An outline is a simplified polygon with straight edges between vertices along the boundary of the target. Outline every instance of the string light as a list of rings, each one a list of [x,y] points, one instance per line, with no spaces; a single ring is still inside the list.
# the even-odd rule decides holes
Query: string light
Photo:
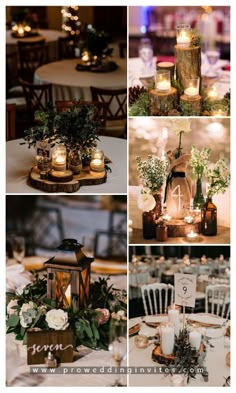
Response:
[[[80,34],[80,30],[78,28],[81,24],[79,21],[79,17],[77,14],[79,7],[77,6],[67,6],[69,7],[64,7],[61,9],[62,19],[63,17],[62,26],[62,30],[63,30],[68,34],[73,36],[78,35]]]

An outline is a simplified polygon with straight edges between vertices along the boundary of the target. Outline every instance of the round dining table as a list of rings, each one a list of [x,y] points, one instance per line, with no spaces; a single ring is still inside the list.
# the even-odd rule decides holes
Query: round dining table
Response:
[[[40,67],[36,70],[34,79],[35,83],[51,83],[53,87],[53,101],[58,100],[67,100],[82,99],[90,101],[91,97],[90,86],[107,89],[113,89],[126,88],[127,84],[127,66],[126,59],[116,58],[112,58],[113,61],[117,63],[118,67],[115,71],[103,73],[92,72],[88,71],[77,71],[76,66],[78,62],[78,59],[63,60],[47,64]]]
[[[223,320],[220,318],[219,327],[205,328],[199,328],[202,334],[204,334],[208,337],[210,337],[210,343],[212,346],[207,345],[206,352],[206,358],[203,367],[206,367],[208,374],[208,381],[206,382],[201,374],[197,374],[195,379],[190,379],[189,387],[204,387],[223,386],[225,380],[230,374],[230,368],[226,363],[226,356],[230,351],[230,338],[224,336],[224,323],[220,326]],[[146,348],[137,348],[135,344],[135,335],[129,338],[129,367],[137,368],[139,367],[158,368],[162,366],[161,364],[152,360],[152,352],[156,344],[150,342],[149,346]],[[146,375],[140,374],[131,374],[129,377],[129,386],[171,386],[171,380],[170,375],[163,373],[154,373]],[[168,321],[168,315],[158,315],[154,316],[138,317],[129,320],[129,329],[137,324],[142,324],[139,333],[148,335],[150,337],[155,336],[157,328],[147,326],[143,321],[150,322],[154,322],[155,317],[162,322]],[[194,315],[201,316],[204,314],[191,314]],[[186,314],[186,319],[190,318],[188,314]]]
[[[100,185],[82,186],[76,193],[83,194],[94,193],[98,194],[109,193],[113,194],[118,193],[127,193],[127,141],[123,139],[101,136],[98,144],[98,148],[103,150],[106,156],[113,162],[109,165],[112,171],[108,173],[106,183]],[[24,141],[23,138],[6,142],[6,193],[28,194],[31,193],[44,193],[44,192],[31,186],[28,182],[28,178],[30,170],[35,164],[35,148],[28,148],[27,144],[21,145]]]

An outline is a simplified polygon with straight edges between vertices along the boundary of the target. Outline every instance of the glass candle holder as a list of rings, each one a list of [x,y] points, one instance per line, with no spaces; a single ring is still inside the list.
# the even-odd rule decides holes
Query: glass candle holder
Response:
[[[212,86],[208,89],[207,95],[208,99],[212,101],[220,99],[219,98],[219,96],[217,88],[214,85]]]
[[[139,58],[141,59],[143,66],[142,70],[142,74],[148,74],[154,70],[153,65],[153,49],[151,41],[149,38],[144,38],[142,39],[141,39],[138,50],[139,52]],[[153,71],[153,76],[154,74],[154,72]]]
[[[80,173],[80,172],[82,169],[82,155],[80,150],[78,149],[74,150],[71,150],[69,154],[68,161],[68,169],[72,171],[75,175]]]
[[[51,168],[51,162],[50,158],[49,158],[45,156],[37,156],[37,166],[39,174],[41,179],[46,179]]]
[[[218,104],[216,104],[212,106],[211,116],[212,115],[214,117],[223,117],[227,116],[228,108],[224,105]]]
[[[67,154],[66,147],[63,145],[60,145],[56,146],[52,154],[52,169],[56,171],[60,171],[62,172],[66,171],[66,166]]]
[[[90,167],[91,171],[98,172],[103,172],[104,170],[104,153],[102,150],[96,149],[98,150],[93,151],[91,155]]]
[[[185,81],[185,85],[184,94],[188,96],[198,96],[199,94],[199,83],[200,81],[198,77],[196,78],[186,79]]]
[[[170,322],[166,323],[164,323],[160,324],[160,337],[161,347],[161,351],[163,355],[169,355],[173,354],[174,346],[175,335],[174,324]]]
[[[158,70],[156,71],[155,86],[157,91],[162,92],[169,92],[171,88],[171,84],[170,71],[166,70]]]
[[[191,26],[188,24],[180,24],[176,26],[176,35],[177,45],[181,47],[186,48],[190,46],[191,39],[190,35],[191,31]]]

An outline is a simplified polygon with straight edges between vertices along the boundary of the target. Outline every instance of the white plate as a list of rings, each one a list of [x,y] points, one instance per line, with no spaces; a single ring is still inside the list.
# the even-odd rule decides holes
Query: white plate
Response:
[[[146,316],[143,318],[146,322],[151,323],[159,323],[166,322],[168,320],[168,316],[166,315],[148,315],[150,316]]]
[[[14,274],[12,273],[17,274],[22,273],[24,270],[24,266],[20,264],[13,264],[15,265],[6,266],[6,273],[9,274],[7,273]]]
[[[224,319],[215,315],[211,314],[204,313],[201,313],[197,314],[192,314],[187,317],[187,319],[188,319],[195,322],[207,324],[216,325],[222,326],[224,322]]]

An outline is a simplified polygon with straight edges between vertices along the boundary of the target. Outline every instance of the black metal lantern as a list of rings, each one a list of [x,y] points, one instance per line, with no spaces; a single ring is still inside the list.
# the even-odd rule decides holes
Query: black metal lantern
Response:
[[[56,301],[56,307],[61,308],[67,308],[71,307],[72,301],[80,308],[86,305],[88,299],[90,287],[90,282],[91,264],[95,259],[86,257],[82,250],[83,245],[79,244],[76,239],[64,239],[59,247],[58,246],[59,254],[45,262],[45,266],[47,270],[47,297]]]

